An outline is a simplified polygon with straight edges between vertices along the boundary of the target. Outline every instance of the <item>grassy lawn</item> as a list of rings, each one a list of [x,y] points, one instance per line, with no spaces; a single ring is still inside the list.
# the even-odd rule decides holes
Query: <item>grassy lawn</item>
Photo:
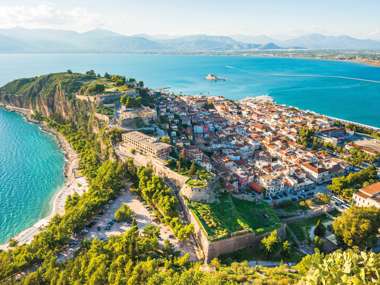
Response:
[[[303,201],[293,202],[295,201],[287,200],[289,201],[285,201],[275,206],[276,209],[279,209],[288,213],[294,213],[298,211],[302,211],[309,210],[309,208],[305,202]]]
[[[229,264],[232,262],[239,262],[255,260],[258,261],[272,261],[281,262],[279,261],[288,262],[298,262],[302,259],[303,255],[296,250],[294,246],[292,246],[288,257],[282,257],[277,251],[277,254],[270,254],[269,256],[261,246],[253,246],[243,249],[242,249],[232,253],[223,255],[219,257],[222,263]]]
[[[280,221],[278,217],[275,213],[273,209],[264,202],[257,202],[257,203],[239,199],[232,197],[232,200],[236,208],[239,213],[241,218],[242,218],[248,223],[249,227],[257,233],[262,233],[270,231],[280,226]]]
[[[258,202],[251,202],[237,199],[228,194],[224,194],[218,199],[220,201],[210,204],[195,202],[190,202],[189,206],[200,222],[207,233],[210,240],[215,240],[225,238],[236,232],[244,230],[255,232],[259,234],[267,232],[279,227],[280,225],[280,220],[274,212],[271,207],[264,203]]]

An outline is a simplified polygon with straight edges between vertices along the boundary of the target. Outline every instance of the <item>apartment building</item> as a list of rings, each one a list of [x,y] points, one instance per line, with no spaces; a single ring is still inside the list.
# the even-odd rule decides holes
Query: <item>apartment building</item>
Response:
[[[140,132],[136,131],[125,133],[122,136],[123,142],[122,140],[121,149],[124,151],[129,151],[133,149],[145,155],[155,157],[155,158],[166,159],[171,151],[171,146],[165,143],[159,142],[157,138],[151,137]]]

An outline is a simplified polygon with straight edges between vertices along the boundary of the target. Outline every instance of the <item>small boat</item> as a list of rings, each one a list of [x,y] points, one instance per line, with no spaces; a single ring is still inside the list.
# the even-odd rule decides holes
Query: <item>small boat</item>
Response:
[[[213,81],[223,81],[227,80],[225,78],[221,78],[214,74],[209,74],[206,76],[206,80]]]

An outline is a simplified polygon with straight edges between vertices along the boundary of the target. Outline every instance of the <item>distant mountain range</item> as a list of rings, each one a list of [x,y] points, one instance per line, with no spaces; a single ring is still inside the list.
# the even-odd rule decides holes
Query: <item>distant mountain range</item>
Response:
[[[309,49],[342,49],[361,50],[365,49],[370,50],[380,50],[380,41],[377,41],[369,39],[359,39],[344,35],[340,36],[327,36],[320,34],[309,34],[285,41],[278,43],[284,46],[298,46],[305,47]]]
[[[71,31],[44,29],[34,29],[15,28],[11,29],[0,29],[0,53],[31,53],[70,52],[74,53],[95,52],[112,52],[116,53],[129,52],[212,52],[235,51],[264,50],[297,49],[323,49],[380,50],[380,41],[358,39],[347,36],[327,36],[319,34],[312,34],[299,37],[284,41],[280,41],[263,35],[259,36],[250,36],[238,35],[229,37],[223,36],[197,35],[172,37],[174,36],[153,36],[141,34],[142,35],[127,36],[110,31],[98,29],[83,33]]]

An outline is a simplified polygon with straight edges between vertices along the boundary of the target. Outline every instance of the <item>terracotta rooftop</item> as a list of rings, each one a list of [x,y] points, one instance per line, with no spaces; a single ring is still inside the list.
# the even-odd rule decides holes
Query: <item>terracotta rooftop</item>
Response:
[[[253,182],[251,183],[249,184],[251,185],[249,185],[251,189],[258,193],[263,193],[265,190],[262,186],[257,183]]]
[[[361,192],[368,195],[372,197],[380,193],[380,182],[378,182],[373,184],[372,184],[361,189],[360,192]]]
[[[313,165],[310,163],[306,163],[302,164],[305,165],[303,166],[314,172],[319,174],[327,171],[326,169],[321,167],[317,167]]]

